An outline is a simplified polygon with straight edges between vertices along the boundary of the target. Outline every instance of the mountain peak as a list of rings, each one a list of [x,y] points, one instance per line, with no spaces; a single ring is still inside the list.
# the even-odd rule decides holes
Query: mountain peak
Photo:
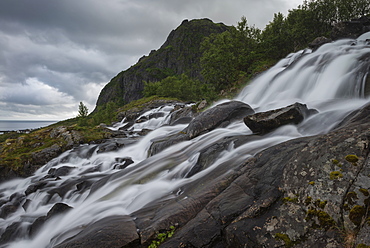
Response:
[[[111,101],[125,104],[143,97],[142,92],[144,88],[144,82],[149,81],[153,82],[162,80],[168,76],[179,75],[184,73],[193,78],[202,79],[200,72],[200,60],[201,54],[200,49],[200,45],[204,38],[216,33],[222,33],[230,28],[222,23],[215,23],[206,17],[202,19],[183,20],[180,26],[171,31],[163,45],[157,50],[152,50],[148,56],[144,56],[134,65],[125,71],[121,72],[108,83],[103,89],[100,94],[97,102],[97,106],[102,106]]]

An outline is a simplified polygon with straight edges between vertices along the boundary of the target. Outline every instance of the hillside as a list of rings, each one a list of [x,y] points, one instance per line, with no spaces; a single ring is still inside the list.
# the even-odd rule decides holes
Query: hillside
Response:
[[[163,79],[169,76],[178,75],[185,73],[192,78],[201,79],[200,68],[200,59],[201,55],[200,48],[200,44],[204,38],[216,33],[222,33],[230,28],[222,23],[217,24],[208,19],[198,19],[196,20],[184,20],[179,27],[172,31],[163,45],[157,50],[152,50],[148,56],[144,56],[134,65],[125,71],[121,72],[106,85],[101,92],[97,101],[97,107],[103,106],[109,102],[116,102],[121,104],[125,104],[143,97],[142,93],[144,86],[144,81],[148,81],[155,82]]]

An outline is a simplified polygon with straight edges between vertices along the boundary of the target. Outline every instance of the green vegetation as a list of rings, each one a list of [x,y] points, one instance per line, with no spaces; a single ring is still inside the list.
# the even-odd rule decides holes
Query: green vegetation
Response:
[[[304,202],[306,206],[310,204],[312,201],[312,197],[308,196],[307,197]]]
[[[370,248],[370,246],[366,245],[362,243],[360,244],[359,244],[355,247],[358,248]]]
[[[79,142],[86,143],[96,140],[103,139],[106,137],[106,133],[103,129],[96,127],[81,127],[76,125],[76,119],[75,118],[72,126],[65,126],[61,124],[55,124],[48,127],[33,131],[27,134],[21,134],[11,133],[4,135],[0,135],[1,138],[6,137],[5,141],[2,138],[0,145],[0,166],[6,167],[18,172],[22,173],[23,166],[27,164],[37,164],[37,158],[35,158],[35,154],[47,148],[54,147],[59,147],[61,152],[71,148],[71,145],[66,137],[69,135],[73,137],[73,135],[80,138]],[[53,130],[58,127],[62,127],[62,132],[68,135],[61,135],[63,133],[52,135]],[[73,122],[70,119],[69,122]]]
[[[287,234],[280,233],[276,233],[275,235],[275,239],[280,240],[282,240],[284,242],[285,246],[286,247],[290,247],[294,246],[294,242],[291,240]]]
[[[355,165],[357,164],[355,163],[359,160],[357,156],[352,154],[345,156],[345,160]]]
[[[212,86],[212,85],[202,83],[201,81],[196,79],[192,79],[185,74],[181,74],[180,76],[170,76],[160,81],[154,82],[144,82],[144,91],[143,93],[145,97],[156,96],[164,97],[177,98],[184,101],[198,101],[204,98],[209,101],[214,100],[216,95]]]
[[[365,196],[369,196],[370,195],[368,190],[363,188],[360,188],[359,191]]]
[[[123,112],[135,109],[142,109],[149,105],[155,101],[159,101],[174,100],[179,100],[175,98],[167,98],[156,96],[151,96],[149,97],[145,97],[131,102],[119,108],[117,112]]]
[[[343,178],[343,174],[339,171],[332,171],[330,174],[330,179],[332,180],[336,180],[342,178]]]
[[[367,212],[366,208],[364,206],[356,205],[350,210],[349,214],[349,218],[355,225],[359,226],[362,222]]]
[[[204,40],[201,47],[203,54],[201,58],[202,74],[206,81],[207,82],[215,86],[218,91],[228,88],[234,83],[238,82],[240,78],[245,77],[246,73],[253,70],[251,66],[258,59],[258,55],[255,53],[260,37],[260,32],[257,28],[248,26],[246,18],[243,16],[237,27],[233,27],[229,30],[217,35],[212,35]]]
[[[162,233],[158,233],[157,236],[156,240],[153,240],[151,244],[147,247],[150,248],[155,248],[159,247],[160,244],[167,240],[167,239],[172,237],[174,233],[176,228],[174,226],[170,226],[170,230],[167,231]]]
[[[98,106],[96,111],[95,111],[89,116],[88,117],[88,121],[87,119],[88,126],[94,126],[103,123],[110,125],[112,122],[117,121],[117,116],[119,104],[115,102],[108,102],[108,103],[102,106]]]
[[[80,102],[79,105],[78,114],[77,116],[78,120],[78,124],[81,126],[86,126],[87,124],[88,108],[82,103],[84,102]]]
[[[314,208],[310,208],[307,212],[306,218],[305,219],[306,221],[315,219],[316,218],[317,219],[319,223],[318,225],[314,223],[313,227],[318,228],[323,228],[326,230],[337,226],[337,224],[333,218],[326,212],[322,210],[318,210]]]
[[[289,197],[285,197],[282,199],[283,203],[291,202],[294,203],[298,203],[298,197],[293,198]]]
[[[281,13],[275,14],[273,20],[262,30],[248,25],[246,18],[243,16],[238,25],[223,33],[205,38],[202,44],[203,55],[201,59],[202,70],[202,74],[206,81],[214,85],[219,90],[230,88],[246,81],[257,73],[263,68],[265,69],[290,53],[306,48],[311,41],[320,36],[326,36],[330,37],[330,33],[333,23],[348,20],[370,14],[370,6],[367,0],[314,0],[310,1],[306,1],[296,9],[290,10],[286,17]]]
[[[80,102],[79,104],[78,115],[77,117],[81,117],[82,118],[87,117],[88,113],[88,108],[82,103],[84,102]]]
[[[345,197],[345,199],[348,203],[349,204],[353,205],[356,201],[357,199],[358,201],[358,196],[356,192],[352,191],[350,193],[349,191]]]
[[[98,108],[91,116],[93,120],[87,120],[87,125],[98,125],[101,121],[108,124],[114,120],[109,100],[113,98],[117,107],[122,107],[124,103],[123,95],[126,86],[120,81],[124,73],[129,78],[142,78],[144,85],[143,91],[139,93],[146,97],[154,96],[175,98],[185,101],[198,101],[205,98],[208,102],[233,95],[252,78],[273,65],[288,54],[306,48],[311,41],[320,36],[330,36],[333,23],[344,21],[370,14],[370,8],[367,0],[313,0],[305,1],[295,9],[290,10],[286,17],[281,13],[275,13],[272,21],[262,30],[249,25],[246,18],[242,17],[236,26],[228,27],[222,24],[215,24],[209,20],[204,19],[200,20],[184,21],[176,30],[176,35],[168,39],[162,48],[156,51],[152,51],[149,56],[144,56],[132,68],[137,70],[128,70],[117,75],[103,90],[101,96],[109,93],[109,97],[98,99]],[[340,166],[339,160],[333,160],[333,164]],[[159,59],[167,62],[158,64]],[[125,83],[130,87],[129,83]]]
[[[320,199],[317,199],[314,204],[315,206],[320,208],[323,209],[324,209],[327,203],[326,199],[325,201],[321,201]]]

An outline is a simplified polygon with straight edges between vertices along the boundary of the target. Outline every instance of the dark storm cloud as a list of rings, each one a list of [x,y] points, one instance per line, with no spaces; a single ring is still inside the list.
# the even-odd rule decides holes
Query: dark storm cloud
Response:
[[[140,57],[161,46],[171,31],[181,24],[182,20],[207,17],[216,22],[222,22],[228,25],[236,25],[242,16],[246,16],[250,24],[262,28],[273,18],[273,13],[286,11],[298,5],[299,1],[295,4],[287,0],[233,0],[229,1],[219,0],[115,0],[104,1],[97,0],[0,0],[0,119],[24,118],[43,119],[47,118],[56,119],[70,118],[76,115],[79,101],[83,101],[92,110],[101,89],[113,76],[137,62]]]

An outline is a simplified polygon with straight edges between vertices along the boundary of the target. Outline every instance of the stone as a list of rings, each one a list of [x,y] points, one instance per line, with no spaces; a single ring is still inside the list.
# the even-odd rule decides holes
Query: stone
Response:
[[[231,101],[224,103],[220,104],[202,113],[196,117],[190,122],[188,126],[179,133],[169,137],[165,137],[164,139],[158,139],[154,141],[149,150],[149,155],[154,155],[167,148],[171,146],[180,142],[194,138],[203,133],[208,132],[218,127],[223,127],[227,125],[233,121],[242,120],[243,116],[254,113],[254,111],[249,105],[239,101]]]
[[[110,152],[115,151],[124,146],[124,142],[120,142],[120,140],[114,139],[110,140],[107,140],[106,142],[99,145],[97,152],[98,153]]]
[[[314,111],[310,111],[305,104],[296,103],[286,107],[275,110],[264,112],[260,112],[255,114],[249,115],[244,118],[244,122],[253,133],[264,134],[272,131],[284,125],[291,124],[298,124],[303,121],[304,118],[311,114]]]
[[[19,236],[21,233],[20,229],[21,223],[19,222],[14,222],[14,223],[7,227],[3,234],[0,237],[0,244],[5,244],[16,239],[18,234]]]
[[[68,175],[74,168],[75,167],[65,166],[61,166],[63,167],[55,168],[51,168],[48,172],[49,175],[53,177],[57,177],[64,176]]]
[[[25,192],[25,195],[28,195],[35,192],[40,189],[41,189],[48,184],[46,183],[48,182],[42,181],[36,183],[29,185],[31,186],[28,186]]]
[[[125,158],[117,158],[115,159],[117,163],[114,167],[114,169],[123,169],[130,165],[131,164],[135,163],[134,162],[132,159],[132,158],[127,157]]]
[[[207,105],[208,104],[206,100],[203,100],[198,104],[197,109],[200,110],[204,109]]]
[[[317,50],[320,46],[324,45],[324,44],[332,42],[332,40],[323,36],[322,37],[318,37],[312,41],[312,42],[308,44],[311,49],[313,49],[313,51]]]
[[[195,112],[192,106],[185,107],[182,105],[177,105],[171,113],[169,123],[169,125],[184,124],[188,124],[196,115],[196,110]]]
[[[193,120],[190,123],[182,132],[188,135],[190,139],[194,138],[201,134],[212,130],[218,127],[223,123],[227,121],[227,122],[234,121],[238,119],[242,120],[242,117],[246,115],[253,114],[254,110],[247,104],[239,101],[230,101],[225,103],[220,104],[204,112],[199,115]]]
[[[34,236],[40,229],[45,223],[47,221],[51,218],[55,217],[57,215],[64,213],[73,208],[63,203],[56,203],[48,212],[46,216],[42,216],[38,218],[34,221],[30,227],[29,232],[30,236]]]
[[[87,226],[79,233],[75,236],[54,247],[57,248],[88,248],[92,247],[97,248],[104,248],[108,247],[112,248],[129,247],[140,247],[140,242],[135,223],[133,222],[131,217],[127,216],[110,216],[96,222]]]
[[[157,113],[153,113],[148,116],[149,120],[151,119],[155,119],[159,118],[164,117],[165,113],[164,115],[164,112],[155,112]]]

